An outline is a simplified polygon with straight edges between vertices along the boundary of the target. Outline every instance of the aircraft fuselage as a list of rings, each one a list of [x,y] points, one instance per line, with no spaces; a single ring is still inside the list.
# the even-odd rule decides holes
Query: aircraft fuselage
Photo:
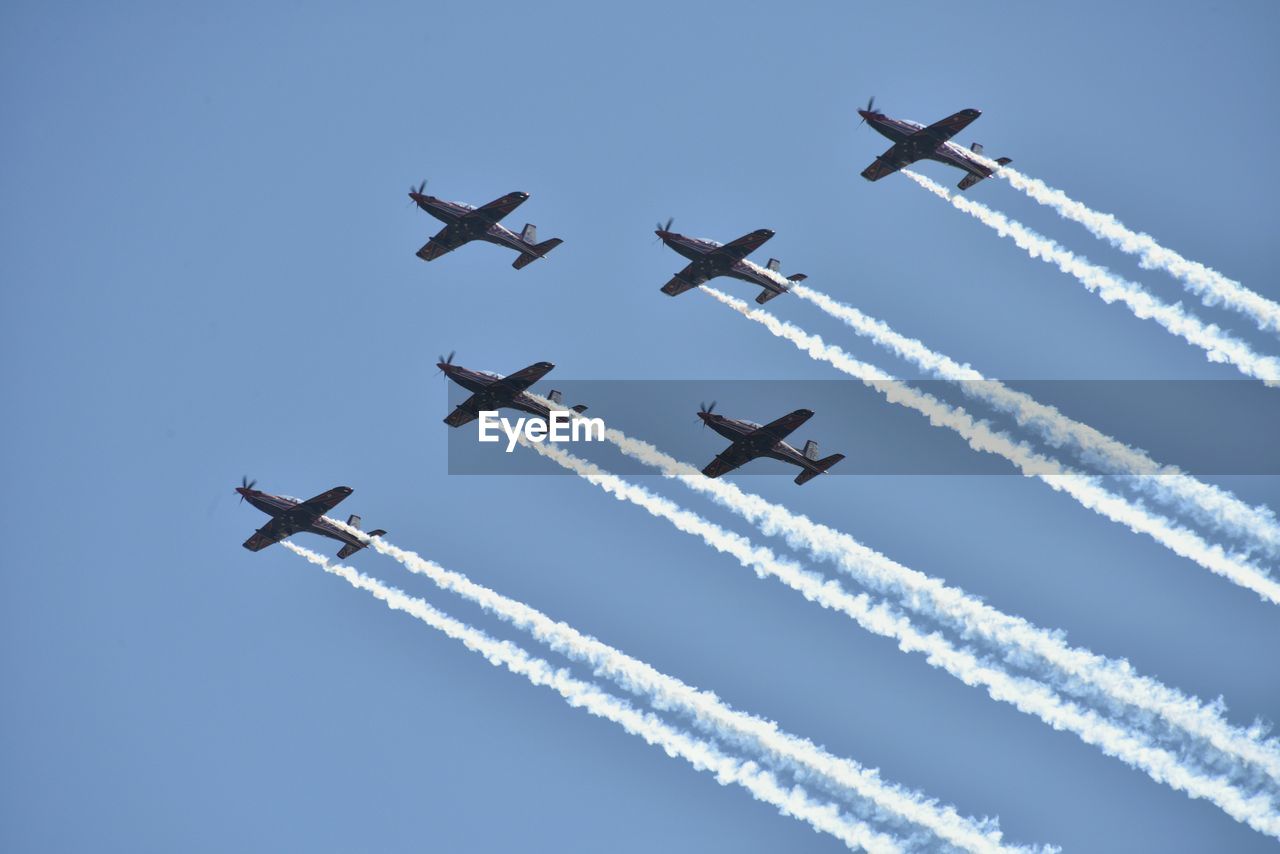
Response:
[[[323,515],[301,514],[289,524],[290,532],[286,536],[301,532],[309,532],[330,538],[349,545],[364,546],[363,542],[335,525]],[[235,491],[256,508],[274,518],[288,515],[302,502],[292,497],[275,495],[244,487],[238,487]]]
[[[925,128],[923,124],[910,120],[892,118],[878,112],[859,110],[859,115],[878,133],[890,140],[896,145],[902,145],[899,165],[904,166],[922,159],[929,159],[962,169],[974,175],[984,178],[992,175],[992,169],[967,149],[949,140],[937,144],[925,136],[912,139],[917,132]]]
[[[665,244],[693,263],[695,275],[709,279],[724,276],[732,277],[783,294],[791,284],[781,274],[760,266],[744,258],[738,259],[721,251],[723,244],[707,239],[695,238],[672,232],[659,230],[657,234]],[[774,232],[768,231],[770,238]]]
[[[809,460],[797,449],[784,440],[779,439],[766,431],[760,430],[761,424],[700,411],[699,417],[717,433],[735,443],[743,443],[744,449],[749,450],[754,457],[766,456],[796,465],[806,469],[814,469],[813,461]]]
[[[532,245],[524,240],[517,234],[499,223],[491,224],[481,217],[472,215],[477,208],[465,203],[448,201],[420,193],[410,192],[410,197],[421,209],[449,226],[453,226],[463,231],[468,241],[473,240],[482,240],[526,253],[539,255]]]
[[[482,410],[495,410],[505,407],[517,409],[544,418],[549,418],[550,409],[524,391],[518,391],[503,383],[503,377],[493,373],[471,369],[445,362],[440,362],[436,365],[451,380],[468,391],[479,396],[477,402]]]

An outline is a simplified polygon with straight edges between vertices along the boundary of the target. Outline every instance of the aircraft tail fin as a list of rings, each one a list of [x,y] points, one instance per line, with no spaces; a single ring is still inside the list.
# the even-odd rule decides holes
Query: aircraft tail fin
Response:
[[[523,241],[530,244],[533,244],[537,242],[536,231],[536,225],[532,223],[527,223],[524,227],[520,236]]]
[[[531,247],[532,251],[521,254],[512,265],[516,269],[521,269],[533,261],[544,256],[557,246],[564,242],[558,238],[552,238],[541,243],[535,244]],[[526,226],[527,230],[533,226]]]
[[[803,471],[796,477],[794,482],[798,485],[802,485],[820,474],[825,472],[837,463],[844,459],[845,455],[837,453],[822,459],[814,461],[814,468]]]
[[[352,513],[349,517],[346,523],[349,526],[359,529],[361,522],[361,516]]]
[[[809,460],[814,461],[818,460],[818,443],[813,440],[807,440],[803,450],[804,457]]]
[[[562,405],[563,395],[559,390],[551,389],[547,397],[550,401],[557,405]]]

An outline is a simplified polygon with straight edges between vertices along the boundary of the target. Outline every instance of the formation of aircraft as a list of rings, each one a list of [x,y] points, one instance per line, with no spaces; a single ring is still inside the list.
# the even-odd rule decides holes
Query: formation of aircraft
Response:
[[[345,543],[336,556],[343,560],[366,546],[364,542],[336,525],[324,515],[353,492],[348,486],[337,486],[305,501],[286,496],[275,495],[254,489],[256,482],[242,477],[242,485],[234,490],[245,500],[273,518],[243,543],[244,548],[255,552],[299,532],[313,533]],[[359,528],[361,519],[356,515],[350,515],[347,521],[347,526]],[[369,532],[369,536],[383,536],[387,531],[380,529]]]
[[[807,278],[803,273],[785,277],[779,272],[780,262],[772,257],[764,268],[745,258],[775,235],[770,229],[759,229],[725,244],[707,239],[689,237],[670,230],[674,219],[669,218],[665,224],[658,223],[655,232],[661,241],[691,262],[660,289],[672,297],[701,285],[712,278],[727,276],[751,283],[763,289],[756,299],[757,303],[762,304],[787,291],[792,285]]]
[[[409,191],[411,202],[446,225],[415,254],[426,262],[480,239],[518,252],[513,268],[521,269],[563,243],[558,237],[538,242],[535,224],[526,224],[519,236],[500,222],[530,197],[526,192],[511,192],[480,207],[426,195],[425,181]],[[982,114],[969,107],[928,126],[909,120],[891,118],[875,109],[873,97],[857,114],[875,130],[894,144],[860,174],[872,182],[924,158],[937,161],[967,172],[957,187],[963,191],[995,173],[976,142],[967,150],[950,140]],[[755,301],[764,304],[806,278],[805,274],[782,275],[779,261],[772,257],[763,268],[746,258],[774,236],[773,230],[759,229],[725,244],[675,233],[672,218],[656,227],[657,238],[690,261],[660,290],[674,297],[720,276],[729,276],[762,288]],[[699,419],[733,443],[703,469],[703,474],[714,479],[758,457],[771,457],[802,468],[794,483],[804,484],[845,458],[841,453],[819,459],[817,442],[808,441],[801,452],[784,440],[814,413],[802,408],[765,425],[714,414],[715,402],[699,409]],[[366,545],[323,515],[352,493],[350,487],[338,486],[305,501],[255,490],[255,483],[244,478],[236,493],[273,518],[242,545],[255,552],[299,532],[315,533],[344,543],[337,557],[345,559]],[[480,411],[512,408],[544,418],[550,417],[550,408],[527,390],[555,367],[549,362],[538,362],[507,376],[455,366],[452,352],[436,365],[448,378],[472,393],[443,420],[453,428],[476,420]],[[546,398],[555,406],[562,405],[562,393],[552,389]],[[358,528],[361,517],[351,514],[346,524]],[[1001,167],[1012,161],[1003,156],[994,162]],[[581,413],[588,407],[576,404],[571,410]],[[376,529],[372,537],[387,533]]]
[[[555,366],[549,362],[538,362],[505,377],[495,373],[471,369],[452,363],[456,350],[446,357],[441,356],[437,366],[449,379],[472,393],[444,419],[444,423],[456,428],[477,418],[480,411],[491,411],[503,408],[512,408],[547,419],[551,409],[535,397],[527,393],[527,389],[552,370]],[[546,396],[553,404],[562,405],[562,393],[554,389]],[[588,408],[580,404],[570,408],[580,414]]]
[[[701,405],[697,416],[720,435],[731,440],[732,444],[703,469],[702,473],[711,478],[716,478],[756,458],[768,457],[795,465],[804,470],[793,481],[798,485],[802,485],[844,459],[844,455],[837,453],[818,459],[818,442],[811,440],[806,442],[802,452],[785,441],[786,437],[814,415],[812,410],[798,409],[765,425],[714,414],[715,404],[713,400],[710,405]]]
[[[871,97],[866,108],[858,111],[863,121],[895,143],[860,174],[869,181],[875,181],[922,159],[929,159],[958,168],[968,173],[957,185],[963,191],[993,174],[995,170],[986,165],[986,159],[973,156],[982,154],[983,147],[976,142],[967,150],[949,140],[981,115],[979,110],[967,108],[927,126],[911,120],[891,118],[874,109],[874,97]],[[995,160],[1001,167],[1011,162],[1010,158],[1002,157]]]
[[[528,222],[519,236],[499,223],[530,197],[527,193],[516,191],[503,196],[478,208],[465,203],[446,201],[424,193],[426,184],[425,179],[418,187],[409,189],[409,198],[421,209],[445,223],[445,227],[430,239],[416,254],[424,261],[430,261],[474,240],[481,240],[510,248],[520,253],[512,266],[517,270],[540,258],[562,243],[561,239],[553,238],[537,243],[536,226]]]

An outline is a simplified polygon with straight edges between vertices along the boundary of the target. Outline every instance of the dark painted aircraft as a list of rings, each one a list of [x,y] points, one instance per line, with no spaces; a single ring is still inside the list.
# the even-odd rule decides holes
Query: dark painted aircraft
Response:
[[[458,427],[476,419],[480,411],[493,411],[504,407],[516,409],[546,419],[550,418],[550,408],[526,390],[553,369],[554,365],[549,362],[538,362],[505,377],[495,373],[470,369],[453,363],[455,353],[451,352],[448,357],[441,356],[437,366],[449,379],[473,393],[442,420],[451,427]],[[562,393],[552,389],[546,398],[558,406],[562,404]],[[584,404],[571,407],[573,412],[582,413],[588,408]]]
[[[254,489],[256,482],[243,478],[241,487],[235,488],[243,500],[247,500],[255,507],[273,517],[268,523],[256,531],[243,545],[247,549],[255,552],[299,532],[314,533],[345,543],[336,556],[343,560],[366,546],[364,541],[342,529],[324,515],[353,492],[352,488],[338,486],[305,501],[290,497],[274,495]],[[352,514],[345,523],[351,527],[360,528],[360,517]],[[387,531],[379,529],[369,532],[367,536],[383,536]]]
[[[799,409],[763,426],[755,423],[714,414],[715,401],[708,405],[701,406],[698,415],[705,425],[732,441],[731,445],[703,469],[703,474],[711,478],[716,478],[758,457],[771,457],[805,469],[795,479],[796,484],[801,485],[829,469],[844,458],[844,454],[834,454],[819,460],[817,442],[811,440],[806,442],[802,452],[784,441],[786,437],[813,416],[812,410]]]
[[[723,245],[712,240],[688,237],[671,231],[673,219],[669,218],[666,224],[657,224],[656,235],[668,246],[692,261],[660,289],[668,295],[675,296],[720,276],[729,276],[764,288],[755,301],[762,304],[790,289],[791,285],[807,278],[804,274],[795,274],[784,278],[779,271],[780,261],[771,258],[764,268],[745,258],[774,236],[773,230],[760,229]]]
[[[982,114],[979,110],[967,108],[928,126],[910,120],[890,118],[874,109],[874,98],[870,98],[867,108],[857,111],[863,120],[880,134],[893,141],[894,145],[880,156],[860,174],[869,181],[875,181],[922,159],[929,159],[961,169],[968,173],[958,184],[959,190],[965,190],[997,171],[986,164],[992,161],[982,156],[983,147],[976,142],[967,150],[949,140]],[[1002,157],[994,160],[1000,167],[1012,162],[1010,158]]]
[[[445,227],[415,253],[424,261],[430,261],[474,240],[482,240],[512,249],[520,253],[512,266],[516,269],[521,269],[533,261],[543,257],[563,241],[557,237],[538,243],[535,224],[527,223],[519,236],[498,222],[511,213],[529,197],[525,192],[513,192],[478,208],[465,203],[447,201],[424,194],[425,184],[424,180],[418,187],[409,189],[409,197],[418,207],[445,223]]]

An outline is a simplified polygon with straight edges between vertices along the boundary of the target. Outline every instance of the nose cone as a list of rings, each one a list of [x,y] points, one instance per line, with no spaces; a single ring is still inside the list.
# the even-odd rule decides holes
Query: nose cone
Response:
[[[667,242],[675,236],[674,232],[662,229],[658,229],[654,232],[659,238],[665,242]]]

